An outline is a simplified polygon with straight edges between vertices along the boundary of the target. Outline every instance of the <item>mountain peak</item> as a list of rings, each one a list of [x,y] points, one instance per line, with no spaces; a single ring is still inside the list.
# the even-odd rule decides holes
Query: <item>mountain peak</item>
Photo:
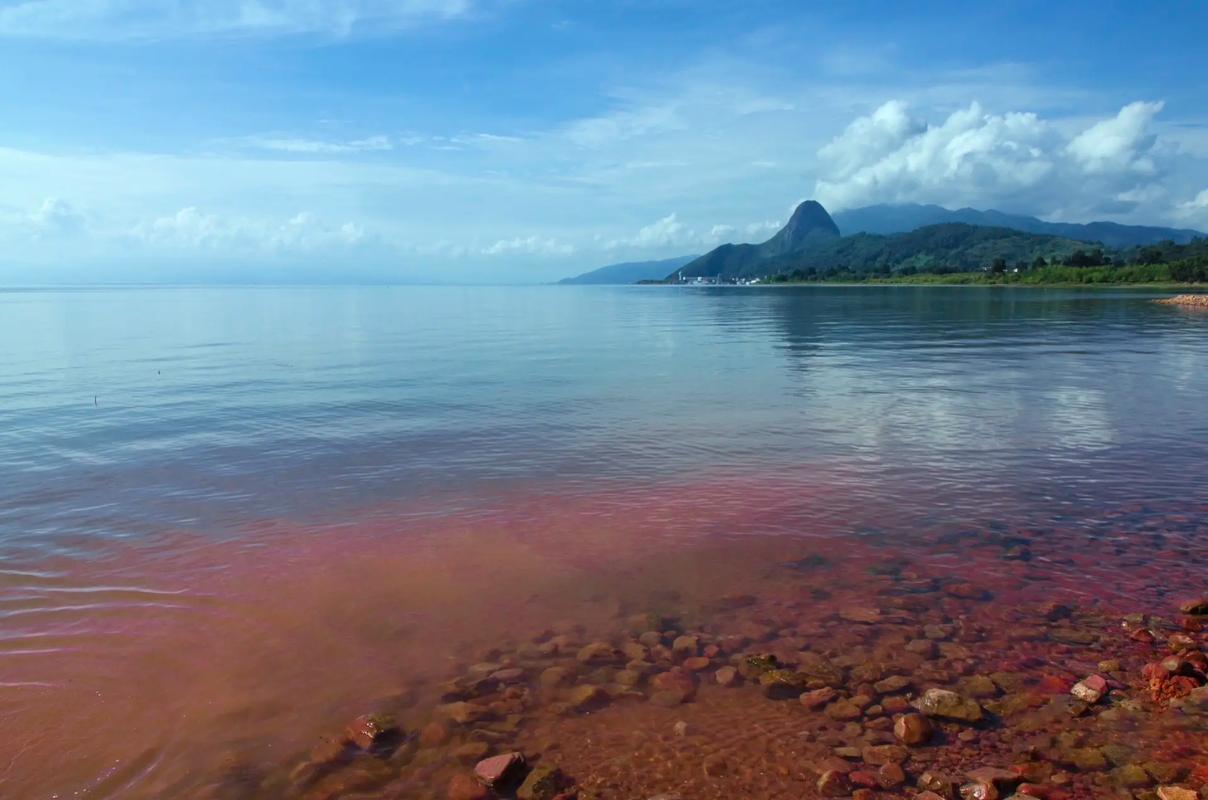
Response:
[[[802,249],[810,239],[840,237],[839,229],[829,214],[821,204],[814,200],[805,200],[798,205],[786,225],[774,236],[760,247],[766,251],[766,255],[777,255]]]

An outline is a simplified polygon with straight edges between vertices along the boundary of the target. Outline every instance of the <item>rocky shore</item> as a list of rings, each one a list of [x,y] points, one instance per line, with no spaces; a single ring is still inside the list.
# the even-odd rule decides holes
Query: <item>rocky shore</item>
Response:
[[[277,797],[559,800],[605,798],[684,800],[713,797],[822,797],[993,800],[997,798],[1199,800],[1208,796],[1208,596],[1187,599],[1162,617],[1138,613],[1114,616],[1100,609],[1053,602],[1019,605],[973,581],[939,577],[891,564],[871,564],[866,600],[837,602],[820,588],[792,595],[731,594],[717,598],[706,614],[678,616],[661,609],[617,613],[615,629],[600,636],[570,622],[472,655],[437,686],[417,689],[350,723],[263,787]],[[825,559],[806,560],[777,568],[821,578]],[[1028,542],[1003,543],[1002,558],[1019,562],[1031,557]]]
[[[1204,308],[1208,309],[1208,293],[1203,294],[1184,294],[1155,300],[1154,302],[1160,304],[1187,307]]]

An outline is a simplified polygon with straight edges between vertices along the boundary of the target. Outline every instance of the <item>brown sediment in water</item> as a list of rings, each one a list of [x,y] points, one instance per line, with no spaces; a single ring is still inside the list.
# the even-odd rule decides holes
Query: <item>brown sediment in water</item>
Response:
[[[1154,300],[1155,303],[1185,307],[1208,309],[1208,294],[1183,294],[1165,298]]]
[[[915,797],[921,781],[939,789],[981,767],[1008,769],[1011,776],[979,774],[1005,796],[1026,779],[1056,797],[1112,797],[1208,783],[1208,702],[1199,655],[1208,645],[1195,615],[1180,615],[1177,602],[1204,591],[1206,506],[1098,510],[1062,528],[1039,519],[889,526],[893,509],[865,508],[859,517],[834,514],[831,486],[786,503],[787,487],[765,480],[734,484],[719,502],[716,490],[680,485],[566,500],[516,495],[490,513],[425,517],[384,508],[349,527],[267,522],[248,543],[198,543],[184,533],[161,545],[173,558],[150,591],[130,585],[155,554],[122,552],[87,563],[42,564],[39,578],[5,577],[6,588],[24,587],[27,614],[6,619],[6,652],[6,681],[33,685],[0,691],[4,741],[21,743],[6,759],[5,796],[32,797],[83,790],[100,797],[355,798],[478,796],[472,773],[480,758],[521,751],[529,767],[557,767],[585,798],[817,797],[832,789],[846,796]],[[933,714],[924,740],[901,745],[894,727],[920,705]],[[49,606],[29,587],[91,589],[94,601]],[[793,535],[765,534],[773,519],[790,519]]]

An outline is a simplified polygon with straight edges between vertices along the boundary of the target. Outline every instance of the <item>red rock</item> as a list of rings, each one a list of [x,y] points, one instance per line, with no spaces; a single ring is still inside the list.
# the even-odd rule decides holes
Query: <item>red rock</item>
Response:
[[[467,775],[460,774],[453,777],[448,784],[447,793],[448,800],[486,800],[489,794],[486,788]]]
[[[886,744],[888,745],[874,745],[863,748],[862,755],[864,761],[870,765],[879,766],[891,763],[900,763],[906,760],[909,754],[907,749],[900,745]]]
[[[837,770],[831,769],[822,773],[817,782],[817,788],[822,797],[845,797],[851,793],[851,782],[847,775]]]
[[[1152,632],[1144,628],[1139,628],[1128,633],[1129,638],[1137,642],[1149,644],[1154,642],[1155,638]]]
[[[525,765],[525,759],[522,753],[515,752],[490,757],[478,762],[474,770],[477,780],[483,785],[492,789],[505,787],[517,780],[523,772]]]
[[[719,669],[715,674],[715,681],[720,685],[726,687],[731,687],[737,685],[739,677],[737,669],[731,666],[727,666]]]
[[[691,672],[700,672],[708,669],[711,664],[710,659],[702,656],[686,658],[682,664],[683,668]]]
[[[1062,677],[1050,674],[1042,676],[1037,684],[1037,690],[1043,693],[1050,694],[1065,694],[1069,692],[1071,688],[1069,681]]]
[[[832,701],[838,694],[835,689],[828,687],[822,688],[802,693],[799,698],[799,702],[806,708],[811,709],[816,709]]]
[[[1075,684],[1069,692],[1078,699],[1090,704],[1097,703],[1108,690],[1107,680],[1097,674],[1093,674]]]
[[[345,731],[347,740],[363,749],[367,749],[387,735],[397,730],[393,719],[387,715],[364,715],[357,718],[348,725]]]
[[[1198,795],[1196,791],[1182,787],[1174,786],[1163,786],[1158,788],[1157,793],[1159,800],[1198,800]]]
[[[659,674],[650,679],[651,686],[655,692],[661,692],[672,691],[680,693],[685,701],[694,697],[697,689],[697,683],[695,677],[689,672],[679,668],[674,668],[668,671]]]
[[[933,728],[929,720],[921,714],[906,714],[894,721],[894,735],[900,741],[909,746],[915,746],[926,743],[931,737]]]
[[[879,786],[876,774],[867,770],[856,770],[848,773],[848,778],[852,785],[873,788]]]
[[[959,792],[961,800],[999,800],[1001,795],[997,788],[991,784],[976,782],[971,782],[961,786]]]
[[[888,789],[901,785],[905,780],[905,774],[901,766],[895,763],[887,763],[879,768],[877,774],[877,780],[880,787]]]

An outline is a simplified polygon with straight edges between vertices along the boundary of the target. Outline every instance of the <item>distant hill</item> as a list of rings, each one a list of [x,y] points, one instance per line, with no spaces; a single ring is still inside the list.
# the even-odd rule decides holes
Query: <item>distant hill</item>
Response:
[[[704,255],[666,277],[673,280],[679,275],[686,277],[752,278],[793,271],[844,270],[857,273],[888,273],[904,271],[964,271],[985,268],[1000,258],[1009,265],[1030,264],[1039,257],[1048,261],[1065,259],[1077,250],[1086,248],[1086,243],[1063,237],[1030,233],[1009,228],[955,223],[928,225],[908,232],[885,235],[862,233],[841,237],[835,223],[820,204],[809,200],[798,207],[789,223],[768,241],[758,245],[724,245]]]
[[[590,285],[631,284],[644,280],[660,280],[698,257],[694,255],[689,255],[660,260],[611,264],[578,275],[560,280],[558,284]]]
[[[770,239],[760,244],[724,244],[684,266],[681,273],[686,277],[740,277],[768,274],[767,265],[775,260],[823,246],[840,238],[839,228],[823,207],[815,201],[809,200],[798,205],[788,223]]]
[[[1194,230],[1149,226],[1125,225],[1112,222],[1068,223],[1047,222],[1030,216],[969,208],[952,210],[936,205],[904,203],[875,205],[838,212],[833,217],[844,234],[864,233],[885,234],[908,232],[924,226],[948,223],[959,223],[1012,229],[1031,233],[1057,236],[1084,242],[1099,242],[1109,248],[1118,249],[1155,244],[1166,240],[1182,245],[1206,234]]]

